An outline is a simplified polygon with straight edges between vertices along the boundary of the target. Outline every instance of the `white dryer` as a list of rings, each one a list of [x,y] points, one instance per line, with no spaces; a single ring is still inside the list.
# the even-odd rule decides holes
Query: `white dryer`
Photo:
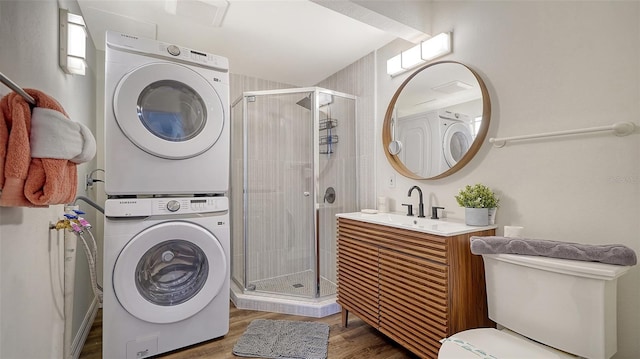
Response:
[[[223,193],[228,190],[230,129],[229,112],[229,81],[228,62],[226,58],[161,42],[107,31],[106,40],[105,88],[105,190],[108,195],[173,194],[187,195],[213,193]]]
[[[180,348],[225,335],[229,328],[230,235],[229,226],[228,199],[224,197],[177,197],[169,198],[108,199],[105,205],[103,331],[103,358],[116,358],[139,359]]]

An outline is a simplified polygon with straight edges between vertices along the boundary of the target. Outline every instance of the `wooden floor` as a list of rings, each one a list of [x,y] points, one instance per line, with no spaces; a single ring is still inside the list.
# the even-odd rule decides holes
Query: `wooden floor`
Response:
[[[349,324],[347,328],[342,328],[340,313],[324,318],[313,318],[266,312],[243,310],[236,308],[230,303],[230,331],[225,337],[213,340],[158,356],[157,358],[174,359],[207,358],[239,358],[232,354],[233,346],[246,329],[250,322],[255,319],[292,320],[310,321],[327,323],[330,327],[328,358],[333,359],[345,358],[362,359],[389,359],[418,358],[353,315],[349,315]],[[80,355],[80,359],[97,359],[102,358],[102,310],[100,310],[93,325]]]

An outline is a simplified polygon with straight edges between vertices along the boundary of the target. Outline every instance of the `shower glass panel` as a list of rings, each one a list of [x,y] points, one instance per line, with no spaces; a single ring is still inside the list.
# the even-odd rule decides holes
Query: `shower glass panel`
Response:
[[[286,295],[295,297],[316,298],[334,295],[336,291],[336,213],[354,211],[358,209],[355,127],[355,97],[319,88],[305,88],[269,91],[247,92],[232,107],[232,216],[233,220],[232,277],[245,293]]]

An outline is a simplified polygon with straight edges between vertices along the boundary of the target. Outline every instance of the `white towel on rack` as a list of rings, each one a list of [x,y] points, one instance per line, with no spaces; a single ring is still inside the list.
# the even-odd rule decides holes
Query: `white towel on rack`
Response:
[[[96,142],[94,137],[90,130],[83,124],[70,120],[61,113],[52,109],[35,107],[32,112],[30,137],[31,157],[36,158],[47,158],[64,159],[69,160],[75,163],[82,163],[92,160],[96,153]]]

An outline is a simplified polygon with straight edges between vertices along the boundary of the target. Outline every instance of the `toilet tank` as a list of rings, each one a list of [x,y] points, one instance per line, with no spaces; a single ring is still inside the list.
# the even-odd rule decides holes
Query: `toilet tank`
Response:
[[[616,292],[617,278],[627,272],[630,267],[591,262],[568,260],[544,257],[507,254],[484,254],[484,260],[489,317],[497,323],[527,337],[552,347],[586,358],[610,358],[617,350],[616,315]]]

